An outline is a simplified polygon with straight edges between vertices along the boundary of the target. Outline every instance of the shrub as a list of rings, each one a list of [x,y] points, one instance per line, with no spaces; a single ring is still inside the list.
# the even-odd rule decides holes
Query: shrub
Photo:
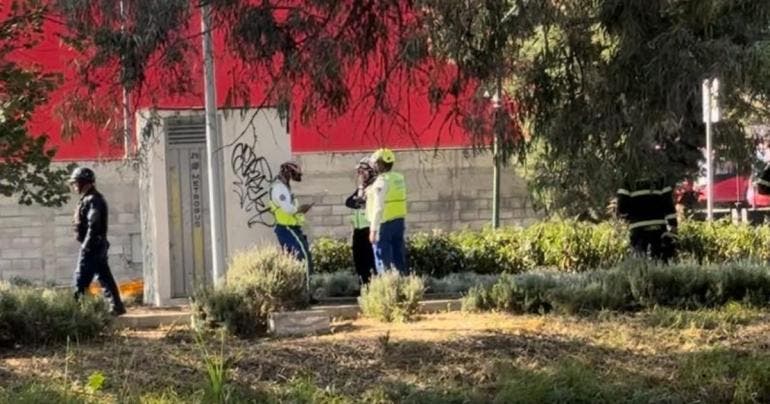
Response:
[[[266,331],[267,317],[271,312],[302,307],[307,304],[306,278],[306,269],[305,264],[279,248],[271,247],[259,248],[240,253],[234,257],[227,272],[225,285],[215,288],[198,290],[193,299],[193,305],[196,324],[214,327],[222,325],[237,336],[246,337],[262,334]]]
[[[267,330],[267,316],[269,312],[262,299],[256,295],[249,296],[224,287],[213,289],[203,289],[197,292],[193,300],[193,321],[196,328],[211,328],[222,327],[228,332],[241,337],[251,337],[264,334]]]
[[[462,312],[479,312],[492,309],[493,307],[490,301],[488,291],[489,287],[477,285],[471,288],[466,295],[462,298],[461,302]]]
[[[410,268],[413,274],[435,277],[442,277],[452,273],[464,271],[464,261],[462,251],[453,241],[448,234],[438,231],[434,231],[431,233],[418,233],[408,238],[407,243],[407,252]]]
[[[339,271],[332,273],[322,273],[311,276],[311,289],[315,298],[328,297],[351,297],[358,296],[360,292],[360,283],[358,275],[348,271]]]
[[[398,321],[402,322],[411,320],[418,311],[420,301],[424,293],[424,285],[422,279],[414,275],[402,276],[393,270],[372,279],[370,283],[362,288],[361,295],[358,300],[362,312],[365,316],[388,322]]]
[[[579,272],[610,268],[620,263],[629,253],[627,226],[617,222],[607,222],[595,224],[573,220],[553,220],[542,221],[525,229],[515,228],[469,230],[447,233],[437,231],[412,235],[407,241],[408,256],[411,268],[415,274],[441,277],[464,271],[485,274],[518,273],[540,267],[554,268],[564,272]],[[747,261],[770,262],[770,224],[758,226],[734,225],[726,221],[710,223],[686,221],[679,226],[679,257],[681,261],[703,264]],[[321,238],[313,246],[314,258],[319,272],[352,271],[352,256],[348,242]]]
[[[341,240],[325,237],[321,237],[314,240],[311,246],[311,253],[313,260],[313,265],[315,273],[330,273],[344,271],[354,271],[352,252],[349,240]]]
[[[46,344],[66,341],[68,338],[80,340],[95,338],[106,330],[111,321],[111,317],[107,303],[101,298],[85,296],[79,301],[74,300],[71,291],[26,287],[18,287],[0,283],[0,346],[12,346],[16,344]]]
[[[450,274],[442,278],[424,277],[423,279],[426,286],[426,291],[434,293],[463,293],[467,292],[473,287],[477,285],[490,286],[496,282],[499,276],[491,274],[479,274],[471,272],[462,272]]]
[[[617,223],[608,222],[599,224],[593,224],[571,220],[550,220],[533,225],[526,229],[524,233],[532,260],[540,266],[554,267],[564,271],[582,271],[611,266],[619,262],[624,256],[628,249],[627,237],[623,226]]]
[[[755,305],[767,306],[770,301],[770,269],[756,264],[737,263],[719,267],[700,267],[690,264],[664,266],[652,264],[644,260],[631,260],[611,270],[569,274],[549,272],[533,272],[503,276],[491,287],[476,287],[465,297],[463,303],[469,310],[494,309],[515,312],[540,312],[554,309],[562,312],[573,313],[588,312],[607,309],[628,311],[642,308],[665,307],[680,309],[696,309],[721,306],[731,301],[745,302]]]
[[[307,272],[305,263],[277,247],[271,246],[242,252],[234,256],[231,262],[226,275],[226,284],[235,290],[244,293],[248,296],[255,296],[264,300],[271,310],[288,309],[305,305],[307,299],[306,280]]]
[[[464,270],[483,274],[516,273],[531,269],[534,263],[522,252],[523,240],[523,231],[515,228],[494,230],[488,228],[481,231],[475,231],[465,230],[452,235],[452,239],[459,247],[465,261]]]

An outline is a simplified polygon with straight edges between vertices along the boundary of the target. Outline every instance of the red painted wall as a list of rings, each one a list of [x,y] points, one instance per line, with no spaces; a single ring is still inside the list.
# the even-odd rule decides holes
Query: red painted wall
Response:
[[[368,150],[383,146],[400,149],[410,148],[459,147],[467,144],[465,135],[454,123],[445,121],[448,105],[432,111],[426,98],[427,86],[418,79],[416,84],[396,89],[391,95],[396,102],[393,106],[398,114],[371,114],[371,106],[360,102],[359,98],[363,91],[361,79],[351,78],[354,88],[350,111],[340,117],[335,118],[320,110],[309,123],[302,123],[294,105],[290,120],[293,152],[309,152]],[[45,27],[46,37],[36,48],[18,52],[15,57],[23,63],[41,66],[44,70],[63,73],[64,82],[51,96],[50,103],[40,107],[29,127],[33,134],[48,134],[52,145],[58,148],[57,159],[63,160],[120,158],[123,154],[122,145],[109,144],[108,131],[103,128],[86,127],[73,139],[63,139],[61,135],[62,121],[55,112],[75,91],[81,90],[75,67],[80,55],[61,42],[57,34],[63,28],[55,22],[48,22]],[[180,96],[171,94],[163,88],[164,74],[158,71],[148,71],[148,89],[131,104],[138,109],[151,107],[181,109],[203,107],[202,67],[199,58],[193,58],[190,63],[195,92]],[[259,74],[244,70],[239,63],[226,53],[222,33],[215,35],[218,105],[225,106],[228,88],[247,86],[253,103],[260,99],[268,85],[259,78]],[[303,95],[301,90],[295,90],[294,99],[301,99]],[[122,120],[121,110],[115,109],[114,118]],[[95,103],[103,101],[103,97],[96,97]],[[355,74],[354,77],[366,77],[366,74]]]

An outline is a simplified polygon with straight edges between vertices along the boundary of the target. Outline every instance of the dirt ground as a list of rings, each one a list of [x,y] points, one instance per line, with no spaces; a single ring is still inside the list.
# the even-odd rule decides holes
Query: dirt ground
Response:
[[[231,360],[233,381],[245,388],[283,383],[297,377],[309,377],[321,386],[332,386],[339,391],[354,395],[382,384],[408,384],[415,387],[470,388],[482,391],[493,386],[501,370],[507,367],[541,370],[566,359],[578,361],[613,379],[628,377],[664,384],[672,381],[689,356],[727,350],[736,354],[764,351],[770,346],[770,315],[762,312],[747,324],[732,328],[701,329],[692,327],[676,328],[649,327],[644,316],[606,314],[588,318],[552,316],[515,316],[503,314],[466,314],[454,312],[423,316],[419,321],[402,324],[386,324],[364,319],[334,323],[332,334],[299,338],[243,340],[227,337],[223,344],[217,336],[209,337],[207,345],[211,353],[220,351]],[[117,395],[130,390],[158,391],[170,388],[183,392],[198,388],[205,378],[200,344],[189,329],[179,327],[152,331],[118,331],[102,340],[66,346],[0,351],[0,384],[47,380],[82,383],[96,370],[106,376],[105,392]]]

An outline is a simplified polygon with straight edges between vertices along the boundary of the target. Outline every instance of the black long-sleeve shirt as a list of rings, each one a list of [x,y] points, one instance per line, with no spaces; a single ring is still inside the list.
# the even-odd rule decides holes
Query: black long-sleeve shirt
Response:
[[[358,198],[358,188],[345,200],[345,206],[351,209],[360,209],[364,208],[366,202],[364,198]]]
[[[81,248],[87,251],[103,246],[106,241],[108,226],[108,207],[104,198],[97,190],[93,188],[82,196],[77,208],[77,217],[75,225],[76,240],[81,243]]]

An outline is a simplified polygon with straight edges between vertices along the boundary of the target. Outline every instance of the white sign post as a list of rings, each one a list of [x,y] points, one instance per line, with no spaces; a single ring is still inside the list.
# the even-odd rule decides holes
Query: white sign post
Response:
[[[712,136],[712,123],[720,121],[720,117],[718,101],[719,93],[719,80],[715,78],[703,80],[702,86],[703,106],[703,120],[706,126],[706,148],[707,170],[707,221],[713,221],[714,181],[713,175],[714,171]]]

